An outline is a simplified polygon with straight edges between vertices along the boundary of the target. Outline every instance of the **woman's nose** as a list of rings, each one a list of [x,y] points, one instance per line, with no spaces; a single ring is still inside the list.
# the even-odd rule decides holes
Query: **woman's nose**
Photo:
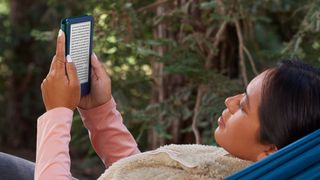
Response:
[[[240,95],[236,95],[231,97],[226,98],[225,103],[226,106],[229,110],[231,114],[234,114],[237,110],[239,107],[239,102],[242,96],[242,94],[238,94]]]

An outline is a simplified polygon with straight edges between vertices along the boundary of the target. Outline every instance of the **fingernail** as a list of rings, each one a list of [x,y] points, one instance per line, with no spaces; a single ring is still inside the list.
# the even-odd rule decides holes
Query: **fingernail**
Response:
[[[72,63],[73,62],[70,55],[67,55],[66,59],[67,57],[67,62],[70,63]]]
[[[93,52],[92,54],[95,59],[97,59],[97,57],[95,53]]]
[[[62,34],[63,33],[61,29],[60,28],[58,35],[59,38]]]

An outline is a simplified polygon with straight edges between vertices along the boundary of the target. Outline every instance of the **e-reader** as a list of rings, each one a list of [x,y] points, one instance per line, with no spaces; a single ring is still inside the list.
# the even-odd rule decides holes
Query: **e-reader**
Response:
[[[66,18],[61,21],[61,28],[65,33],[66,40],[65,43],[65,56],[70,55],[76,67],[78,78],[80,82],[81,92],[81,96],[84,96],[90,93],[90,84],[91,64],[92,44],[93,19],[93,17],[85,15],[85,16],[72,17]]]

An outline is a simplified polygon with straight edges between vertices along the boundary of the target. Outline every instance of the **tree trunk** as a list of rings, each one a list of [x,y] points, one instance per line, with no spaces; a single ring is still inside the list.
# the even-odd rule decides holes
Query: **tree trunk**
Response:
[[[35,139],[25,138],[28,137],[35,137],[35,133],[36,119],[27,112],[35,112],[33,108],[36,104],[31,100],[35,97],[34,102],[39,100],[38,95],[27,94],[33,88],[39,86],[39,82],[33,78],[35,65],[34,60],[35,49],[33,49],[34,40],[31,36],[30,30],[34,24],[32,19],[32,7],[36,0],[26,0],[22,1],[16,0],[12,0],[10,3],[10,11],[11,35],[14,39],[11,50],[13,54],[5,60],[12,74],[9,77],[6,82],[6,91],[7,111],[5,121],[6,128],[8,136],[4,140],[8,145],[16,147],[22,145],[21,144],[34,146]]]
[[[164,79],[163,70],[163,63],[158,62],[153,60],[152,65],[152,74],[153,84],[152,89],[151,104],[159,104],[163,103],[164,99],[164,82],[163,77]],[[161,112],[161,108],[160,105],[156,113],[158,116],[156,120],[152,121],[152,124],[149,133],[148,137],[149,145],[149,149],[154,149],[164,144],[164,140],[161,136],[160,138],[155,126],[162,123],[163,121],[163,117]],[[157,39],[166,38],[166,26],[165,24],[161,22],[161,23],[157,24],[154,30],[154,38]],[[156,16],[160,16],[164,15],[166,9],[165,4],[160,4],[156,9]],[[165,47],[162,45],[155,47],[155,50],[161,58],[163,56],[165,51]],[[157,0],[156,3],[161,2],[161,0]]]

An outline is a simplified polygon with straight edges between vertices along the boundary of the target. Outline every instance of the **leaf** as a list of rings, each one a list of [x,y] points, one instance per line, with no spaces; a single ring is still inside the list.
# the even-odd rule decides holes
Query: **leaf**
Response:
[[[193,113],[188,107],[184,106],[183,106],[181,110],[182,116],[182,120],[186,120],[192,117]]]
[[[208,10],[213,9],[216,7],[216,1],[210,1],[208,2],[201,2],[200,5],[200,9],[204,10]]]
[[[36,30],[32,30],[30,34],[32,34],[30,35],[36,39],[36,40],[43,41],[51,41],[54,37],[54,32],[52,31],[42,31],[38,30],[34,29]]]
[[[139,47],[137,49],[137,54],[144,56],[154,56],[159,57],[159,54],[155,51],[151,49],[147,48]]]

